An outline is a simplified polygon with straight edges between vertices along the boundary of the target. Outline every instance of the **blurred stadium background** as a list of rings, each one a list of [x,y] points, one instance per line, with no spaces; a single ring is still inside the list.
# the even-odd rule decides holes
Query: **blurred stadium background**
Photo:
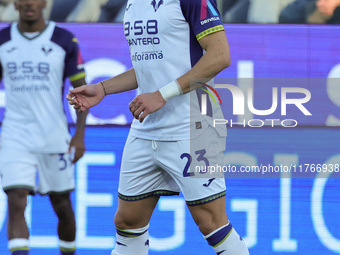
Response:
[[[329,24],[339,24],[340,20],[340,0],[274,0],[270,1],[266,0],[217,0],[221,15],[225,23],[306,23]],[[47,7],[45,11],[45,17],[58,22],[122,22],[125,5],[127,0],[47,0]],[[13,21],[17,19],[18,15],[15,10],[13,0],[0,0],[0,21]]]
[[[340,27],[336,25],[339,9],[336,4],[332,15],[323,13],[321,0],[234,0],[218,0],[231,48],[232,66],[218,75],[217,83],[231,82],[243,90],[246,97],[252,97],[255,109],[269,109],[272,104],[272,87],[277,87],[279,92],[286,87],[301,87],[311,92],[311,100],[304,105],[313,116],[306,116],[297,107],[287,106],[287,115],[281,115],[281,99],[276,111],[269,116],[259,116],[246,109],[245,116],[232,115],[232,95],[223,89],[217,90],[222,97],[223,107],[229,127],[225,163],[237,166],[265,166],[296,165],[298,172],[302,166],[302,173],[284,173],[280,176],[267,174],[254,176],[248,173],[238,178],[227,176],[227,208],[229,217],[249,246],[251,255],[290,254],[326,255],[340,253],[340,222],[338,218],[340,210],[339,179],[340,149],[340,82]],[[132,120],[126,105],[134,98],[136,91],[110,96],[99,105],[90,110],[86,135],[87,152],[82,160],[76,165],[76,190],[72,196],[78,227],[77,239],[78,255],[95,254],[109,254],[115,242],[115,232],[113,217],[117,204],[117,191],[120,161],[125,140]],[[122,0],[50,0],[45,15],[74,33],[79,40],[86,67],[88,83],[93,83],[118,74],[132,67],[121,21],[126,2]],[[161,198],[151,222],[150,233],[150,254],[181,254],[186,255],[213,254],[193,222],[182,196]],[[31,255],[57,254],[56,220],[47,198],[36,195],[29,203],[26,213],[28,223],[31,228]],[[6,219],[7,207],[5,194],[0,191],[0,254],[8,254],[6,238]],[[17,18],[11,0],[0,0],[0,29]],[[1,83],[0,90],[0,121],[3,116],[6,103],[4,89]],[[259,124],[258,119],[276,119],[275,126],[251,127]],[[75,115],[65,102],[65,108],[72,131]],[[322,173],[318,165],[334,166],[334,172]],[[284,120],[286,124],[294,120],[299,124],[293,128],[281,127]],[[247,88],[253,88],[253,95],[247,94]],[[230,127],[230,121],[241,123]],[[66,81],[66,93],[70,84]],[[302,94],[292,94],[293,98]]]

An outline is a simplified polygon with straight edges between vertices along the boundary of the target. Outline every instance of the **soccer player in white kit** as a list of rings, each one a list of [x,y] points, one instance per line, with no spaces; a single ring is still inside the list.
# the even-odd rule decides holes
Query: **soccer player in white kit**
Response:
[[[85,83],[85,75],[82,58],[80,54],[77,39],[69,32],[44,19],[42,12],[46,5],[46,0],[15,0],[15,6],[19,14],[19,21],[0,31],[0,79],[3,78],[6,94],[6,110],[1,132],[0,167],[1,184],[8,197],[8,247],[13,255],[25,255],[29,253],[29,233],[24,215],[28,195],[37,192],[44,195],[49,195],[50,200],[58,219],[58,232],[61,255],[73,255],[75,251],[75,218],[70,199],[70,191],[75,189],[74,170],[74,163],[82,157],[85,150],[84,139],[86,113],[78,113],[76,134],[71,138],[63,106],[63,93],[64,81],[67,76],[74,87]],[[36,183],[37,171],[39,181]]]
[[[222,22],[214,0],[128,0],[124,20],[124,31],[130,50],[133,68],[117,76],[99,83],[80,87],[70,91],[67,97],[74,108],[83,111],[97,104],[107,95],[138,88],[138,96],[128,104],[134,118],[124,150],[119,181],[119,201],[115,219],[117,243],[111,255],[143,255],[148,254],[149,245],[148,234],[149,219],[161,195],[173,195],[182,191],[193,218],[202,233],[217,254],[230,255],[242,255],[249,254],[247,247],[228,220],[225,207],[225,178],[214,178],[210,175],[193,171],[196,166],[223,165],[222,157],[226,144],[226,127],[214,128],[213,118],[223,118],[220,106],[209,103],[205,110],[205,114],[201,114],[200,84],[192,80],[199,79],[212,85],[211,78],[230,65],[230,56],[228,43]]]

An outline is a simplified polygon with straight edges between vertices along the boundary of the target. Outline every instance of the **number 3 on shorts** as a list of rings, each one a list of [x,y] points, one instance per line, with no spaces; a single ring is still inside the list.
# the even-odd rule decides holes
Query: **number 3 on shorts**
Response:
[[[65,170],[68,166],[69,163],[71,165],[72,160],[70,155],[71,154],[65,153],[60,153],[59,156],[59,170],[61,171]],[[69,160],[65,159],[65,157],[66,156],[69,155],[70,157],[67,159]]]

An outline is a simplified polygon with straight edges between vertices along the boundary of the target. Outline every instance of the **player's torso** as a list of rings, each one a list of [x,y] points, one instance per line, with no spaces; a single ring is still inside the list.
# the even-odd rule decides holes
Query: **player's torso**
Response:
[[[179,0],[128,0],[124,18],[124,30],[126,38],[130,48],[131,60],[136,73],[139,94],[156,91],[165,85],[181,76],[191,68],[188,47],[190,29],[182,14]],[[163,108],[147,117],[142,125],[135,120],[132,125],[132,134],[146,139],[171,140],[178,140],[180,136],[184,137],[182,133],[179,135],[177,130],[188,126],[183,120],[188,116],[182,117],[189,114],[187,95],[183,95],[169,101]],[[182,114],[175,112],[179,110]],[[180,43],[181,47],[177,47]]]
[[[36,37],[29,39],[19,32],[16,23],[12,25],[10,31],[10,40],[0,46],[0,59],[3,72],[3,78],[6,94],[6,110],[3,122],[1,138],[3,146],[48,152],[49,150],[53,151],[63,151],[67,146],[69,139],[68,129],[66,117],[63,108],[63,87],[65,60],[66,53],[62,47],[50,40],[52,36],[56,25],[52,21],[41,34]]]
[[[129,0],[127,4],[124,20],[124,30],[126,38],[130,48],[131,58],[134,67],[137,73],[137,80],[139,78],[141,93],[154,91],[177,78],[191,68],[189,51],[190,35],[190,29],[188,24],[183,16],[179,0]]]
[[[131,59],[136,73],[139,94],[153,92],[178,78],[189,71],[199,60],[203,55],[203,50],[198,41],[197,35],[206,31],[214,25],[212,20],[219,20],[218,14],[215,10],[208,15],[206,0],[128,0],[124,18],[124,32],[130,48]],[[135,120],[132,125],[132,135],[146,139],[161,140],[181,140],[190,138],[189,131],[191,126],[193,126],[192,136],[198,136],[208,125],[200,112],[199,99],[194,90],[193,92],[172,98],[158,111],[149,115],[142,124]],[[196,131],[195,122],[204,123],[201,128]],[[217,17],[210,19],[209,15]]]
[[[43,103],[47,102],[52,105],[56,96],[60,104],[61,92],[63,84],[64,60],[65,53],[62,48],[51,41],[51,37],[55,26],[48,26],[46,30],[36,37],[31,39],[27,38],[19,32],[14,23],[11,29],[11,40],[0,47],[0,58],[3,71],[3,77],[6,90],[7,110],[11,111],[12,105],[17,113],[19,111],[31,110],[35,108],[43,107]]]

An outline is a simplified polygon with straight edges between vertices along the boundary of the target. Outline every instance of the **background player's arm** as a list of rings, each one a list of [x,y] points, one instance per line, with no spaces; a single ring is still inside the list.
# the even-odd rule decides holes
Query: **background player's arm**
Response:
[[[82,112],[77,112],[76,130],[74,135],[71,140],[69,148],[69,152],[73,146],[75,150],[75,152],[74,157],[72,161],[72,163],[76,163],[83,155],[85,151],[85,145],[84,140],[86,121],[86,117],[88,113],[88,109]],[[71,82],[72,86],[75,88],[80,86],[84,84],[86,84],[85,78],[82,78]]]

